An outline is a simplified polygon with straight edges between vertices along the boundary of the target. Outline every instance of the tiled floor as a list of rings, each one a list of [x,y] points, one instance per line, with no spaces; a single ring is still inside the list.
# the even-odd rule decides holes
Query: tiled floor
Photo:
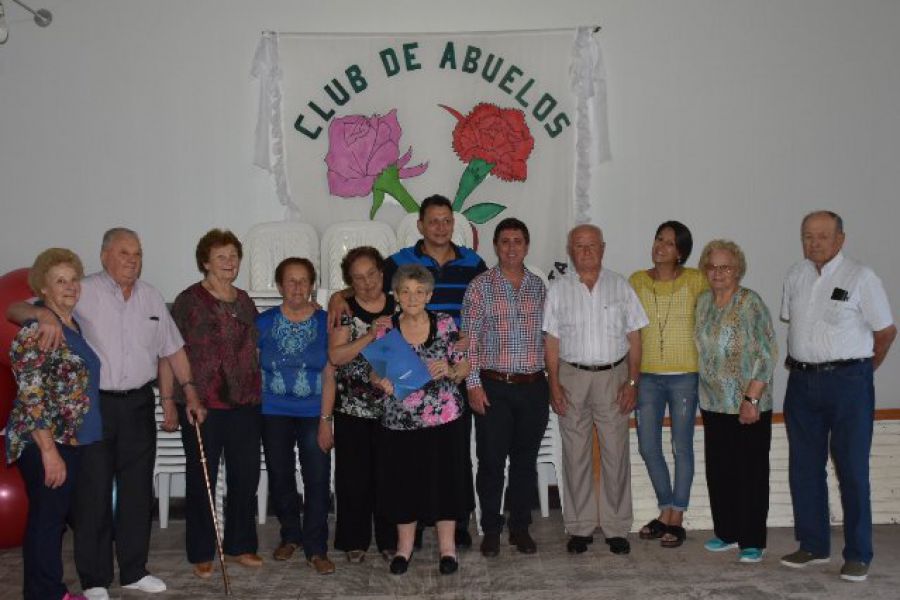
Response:
[[[277,522],[271,518],[260,529],[260,552],[267,562],[258,570],[229,566],[234,598],[289,599],[349,598],[366,599],[409,598],[525,600],[536,599],[569,600],[613,598],[619,600],[652,598],[662,600],[687,599],[784,599],[809,600],[863,598],[867,600],[900,598],[900,524],[875,527],[876,558],[867,582],[859,584],[844,582],[837,577],[841,562],[837,549],[831,563],[796,571],[779,565],[778,557],[795,549],[790,529],[770,529],[768,553],[762,563],[754,565],[737,564],[735,552],[710,554],[701,547],[710,532],[692,531],[682,549],[661,549],[658,543],[631,538],[632,552],[627,556],[610,555],[600,535],[586,554],[576,556],[567,554],[560,513],[556,509],[547,520],[536,514],[532,531],[539,546],[537,555],[521,556],[504,543],[499,557],[485,560],[476,549],[460,554],[461,570],[453,576],[439,576],[433,530],[426,531],[425,548],[414,556],[409,573],[401,577],[389,575],[385,561],[373,553],[361,564],[348,564],[341,553],[333,553],[338,572],[329,576],[316,576],[299,555],[287,563],[277,563],[269,558],[279,536]],[[170,591],[154,597],[164,600],[224,597],[221,577],[204,582],[192,576],[183,553],[184,521],[172,521],[168,530],[154,528],[150,568],[168,583]],[[21,599],[21,555],[18,549],[0,551],[0,600]],[[110,590],[111,597],[133,600],[149,597],[137,592],[127,592],[116,586]],[[77,590],[70,548],[65,550],[67,582]],[[833,530],[834,549],[841,548],[841,529]]]

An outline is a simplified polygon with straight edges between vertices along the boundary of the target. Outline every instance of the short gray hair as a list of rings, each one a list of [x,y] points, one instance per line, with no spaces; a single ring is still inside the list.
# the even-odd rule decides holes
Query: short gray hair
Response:
[[[430,271],[422,265],[416,264],[406,264],[399,267],[392,278],[392,290],[396,294],[403,282],[410,280],[422,284],[426,287],[428,292],[433,291],[435,283],[434,277]]]
[[[133,230],[125,227],[120,226],[108,229],[103,236],[101,246],[101,251],[106,250],[111,243],[119,236],[129,236],[139,241],[140,239],[137,233]]]

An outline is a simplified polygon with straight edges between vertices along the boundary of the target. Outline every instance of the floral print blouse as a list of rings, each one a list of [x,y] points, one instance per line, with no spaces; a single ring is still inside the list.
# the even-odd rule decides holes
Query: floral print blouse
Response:
[[[317,417],[321,415],[322,391],[322,372],[327,362],[327,312],[318,309],[305,320],[296,322],[284,317],[281,305],[267,310],[257,317],[256,323],[259,334],[258,345],[262,376],[262,414],[298,417]]]
[[[172,315],[183,337],[197,394],[207,408],[224,409],[247,405],[259,405],[261,401],[261,377],[257,354],[257,330],[255,324],[257,313],[254,303],[243,290],[238,290],[235,302],[224,302],[217,299],[198,282],[190,286],[178,295],[172,307]],[[185,400],[181,386],[175,386],[175,400],[183,404]]]
[[[739,414],[744,392],[750,380],[758,380],[767,383],[759,400],[759,411],[772,411],[772,381],[778,354],[772,322],[768,309],[758,294],[746,288],[739,288],[725,307],[717,308],[712,293],[709,289],[700,295],[697,302],[695,337],[699,353],[699,398],[701,408],[706,411],[729,414]]]
[[[381,389],[371,384],[369,376],[371,368],[370,364],[361,353],[349,362],[338,367],[336,378],[337,395],[336,412],[356,417],[370,419],[380,419],[384,411],[385,394]],[[391,316],[395,311],[395,299],[387,295],[384,308],[378,313],[371,313],[362,308],[354,297],[348,300],[352,316],[342,316],[341,325],[349,328],[351,342],[366,335],[375,320],[382,316]]]
[[[402,401],[393,396],[386,398],[382,423],[388,430],[414,430],[443,425],[453,421],[463,415],[463,400],[460,394],[458,385],[449,378],[444,377],[431,381],[422,388],[407,395]],[[459,332],[454,320],[450,315],[438,312],[434,313],[429,312],[430,324],[429,336],[423,344],[411,346],[425,364],[437,360],[448,360],[450,364],[455,364],[463,358],[463,354],[454,350],[454,345],[459,339]],[[398,316],[394,316],[394,327],[399,327]]]
[[[54,350],[46,352],[39,349],[37,336],[38,322],[32,322],[21,329],[11,345],[10,353],[11,365],[18,388],[18,393],[7,424],[7,461],[12,462],[18,459],[26,444],[32,442],[31,433],[39,429],[49,430],[55,442],[64,445],[77,445],[77,433],[91,405],[91,374],[88,361],[75,352],[67,343]],[[99,360],[93,355],[97,371],[92,377],[99,378]]]

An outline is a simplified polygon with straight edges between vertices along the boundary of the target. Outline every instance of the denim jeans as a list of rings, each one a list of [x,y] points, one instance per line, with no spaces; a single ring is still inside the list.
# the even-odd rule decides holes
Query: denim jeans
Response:
[[[838,478],[844,517],[844,559],[870,564],[873,556],[869,461],[873,431],[874,401],[873,370],[871,360],[822,372],[792,370],[789,377],[784,409],[789,445],[789,477],[795,524],[795,536],[801,548],[819,556],[830,555],[830,526],[826,477],[826,464],[830,448]]]
[[[698,375],[694,372],[674,375],[642,373],[639,387],[636,414],[639,448],[655,492],[660,510],[672,509],[684,512],[688,507],[694,471],[693,439],[698,402]],[[671,422],[671,438],[674,461],[674,487],[662,449],[662,435],[663,419],[668,405]]]
[[[327,522],[330,493],[331,456],[319,448],[316,438],[321,417],[297,417],[265,415],[263,419],[263,440],[269,483],[271,502],[281,525],[281,542],[302,544],[307,558],[317,555],[324,557],[327,553],[328,526]],[[303,520],[300,516],[300,500],[296,483],[295,444],[298,449],[304,490]]]

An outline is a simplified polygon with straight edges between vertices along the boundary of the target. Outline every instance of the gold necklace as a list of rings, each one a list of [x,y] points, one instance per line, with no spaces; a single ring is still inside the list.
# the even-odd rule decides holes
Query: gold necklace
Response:
[[[651,288],[653,294],[654,306],[656,310],[657,324],[659,332],[659,345],[660,359],[663,355],[664,341],[664,332],[668,322],[674,294],[674,290],[669,296],[669,301],[666,308],[665,318],[661,320],[658,299],[656,288],[656,281],[653,279]]]

